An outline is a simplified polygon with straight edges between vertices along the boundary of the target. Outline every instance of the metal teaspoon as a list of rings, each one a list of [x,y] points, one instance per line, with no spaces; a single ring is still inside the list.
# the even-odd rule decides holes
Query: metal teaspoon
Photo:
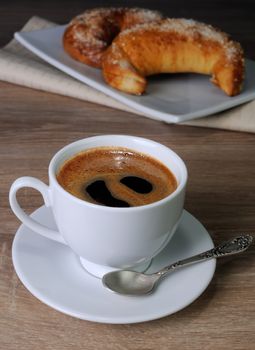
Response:
[[[103,284],[109,289],[117,293],[127,295],[143,295],[151,292],[160,280],[174,270],[199,262],[221,257],[232,255],[243,252],[250,246],[253,240],[253,237],[249,235],[241,235],[223,243],[212,249],[199,254],[176,262],[168,266],[153,274],[146,274],[128,270],[120,270],[111,272],[104,275],[102,279]]]

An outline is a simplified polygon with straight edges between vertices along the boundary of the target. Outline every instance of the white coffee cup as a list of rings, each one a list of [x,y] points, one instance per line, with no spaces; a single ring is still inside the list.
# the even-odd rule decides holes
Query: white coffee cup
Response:
[[[122,135],[102,135],[83,139],[70,144],[58,151],[52,159],[49,166],[49,186],[34,177],[20,177],[11,186],[9,197],[11,208],[18,218],[30,229],[48,238],[69,246],[80,258],[82,265],[91,273],[100,277],[105,273],[113,269],[132,268],[139,266],[144,266],[165,247],[173,235],[179,223],[183,209],[187,176],[186,166],[179,156],[169,148],[154,141],[138,137]],[[126,147],[151,156],[157,159],[170,169],[177,179],[177,189],[171,194],[163,199],[153,203],[141,206],[122,208],[110,207],[94,204],[80,199],[67,192],[57,181],[56,174],[65,161],[81,151],[100,146]],[[37,222],[23,211],[17,201],[16,192],[23,187],[30,187],[39,191],[42,195],[46,206],[51,208],[59,231],[53,230]]]

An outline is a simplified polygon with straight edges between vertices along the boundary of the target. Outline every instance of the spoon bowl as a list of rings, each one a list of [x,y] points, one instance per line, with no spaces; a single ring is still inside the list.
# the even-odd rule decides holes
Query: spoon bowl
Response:
[[[120,271],[115,271],[108,273],[104,275],[102,281],[105,286],[109,289],[116,292],[116,293],[130,295],[143,295],[151,292],[154,288],[155,284],[160,277],[160,275],[154,274],[148,275],[150,274],[145,274],[129,270],[118,270]]]

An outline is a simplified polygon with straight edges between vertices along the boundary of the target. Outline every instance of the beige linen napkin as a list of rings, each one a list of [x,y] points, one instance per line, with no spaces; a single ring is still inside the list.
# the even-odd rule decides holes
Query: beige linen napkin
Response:
[[[6,81],[17,84],[37,89],[60,94],[108,106],[122,110],[129,111],[136,114],[147,116],[146,114],[136,111],[92,88],[78,81],[53,67],[32,53],[21,45],[14,39],[10,43],[0,50],[0,80]],[[251,132],[255,132],[255,100],[248,103],[224,112],[219,113],[215,115],[194,120],[183,123],[189,125],[233,130]],[[37,17],[32,17],[25,25],[22,31],[29,31],[52,27],[56,25],[44,19]]]

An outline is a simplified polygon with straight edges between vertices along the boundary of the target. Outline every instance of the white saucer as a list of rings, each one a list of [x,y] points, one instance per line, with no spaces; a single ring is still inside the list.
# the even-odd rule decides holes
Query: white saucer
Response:
[[[83,269],[77,256],[67,247],[36,234],[25,226],[21,225],[17,232],[13,242],[12,252],[13,262],[17,275],[28,290],[41,301],[55,309],[64,313],[81,319],[98,322],[119,324],[143,322],[167,316],[182,309],[199,297],[209,284],[215,271],[216,261],[212,260],[187,267],[173,273],[162,281],[153,294],[141,297],[131,297],[118,295],[106,289],[102,284],[101,280],[92,276]],[[214,247],[213,243],[208,233],[201,223],[185,210],[180,225],[169,245],[154,259],[148,271],[155,271],[170,263]],[[56,228],[52,213],[47,207],[43,206],[31,214],[34,218],[52,228]]]

